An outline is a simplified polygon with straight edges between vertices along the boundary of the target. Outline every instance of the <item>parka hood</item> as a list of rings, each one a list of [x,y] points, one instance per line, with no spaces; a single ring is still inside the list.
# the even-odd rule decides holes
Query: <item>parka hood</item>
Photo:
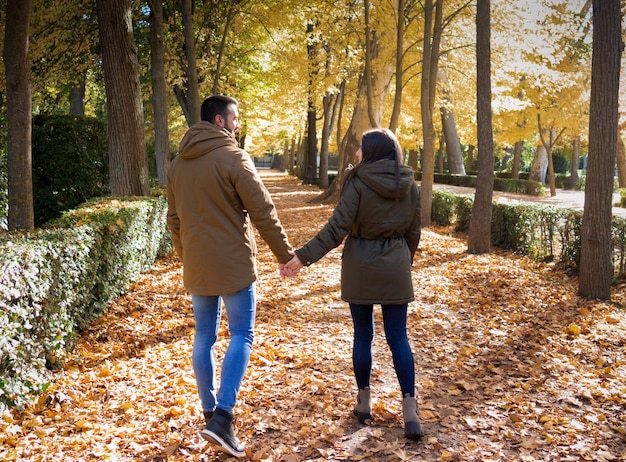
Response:
[[[366,185],[382,197],[389,198],[402,198],[408,194],[415,180],[413,170],[408,166],[401,164],[397,165],[398,169],[396,178],[396,163],[392,160],[384,160],[376,162],[362,164],[357,167],[355,173]]]
[[[182,159],[191,159],[203,156],[216,149],[228,146],[236,149],[238,147],[237,142],[233,135],[225,129],[219,127],[206,121],[202,121],[193,125],[185,134],[179,146],[179,154]]]

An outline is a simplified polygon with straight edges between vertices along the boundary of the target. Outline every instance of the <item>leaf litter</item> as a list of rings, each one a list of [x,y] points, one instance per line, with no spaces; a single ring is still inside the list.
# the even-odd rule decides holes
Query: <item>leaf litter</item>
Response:
[[[614,287],[611,303],[586,300],[576,296],[577,282],[555,267],[496,249],[489,255],[469,255],[464,238],[447,228],[426,228],[412,268],[416,299],[409,307],[408,331],[415,357],[420,414],[427,437],[417,443],[403,438],[400,393],[385,340],[379,308],[375,312],[376,329],[372,386],[374,426],[360,427],[351,414],[356,391],[351,362],[352,328],[347,304],[340,300],[340,247],[292,279],[280,279],[273,255],[259,237],[258,307],[255,344],[235,412],[238,436],[247,443],[246,458],[255,461],[613,461],[626,460],[626,345],[625,284]],[[194,325],[190,298],[183,288],[180,260],[171,255],[161,259],[132,286],[128,294],[113,301],[107,313],[83,332],[72,360],[62,370],[53,372],[53,384],[30,409],[5,412],[0,419],[0,459],[19,461],[208,461],[229,459],[199,436],[203,424],[191,362]],[[317,187],[299,185],[297,179],[279,173],[262,172],[293,246],[301,246],[322,227],[333,210],[331,206],[308,201],[319,194]],[[223,358],[228,335],[224,318],[215,354]]]

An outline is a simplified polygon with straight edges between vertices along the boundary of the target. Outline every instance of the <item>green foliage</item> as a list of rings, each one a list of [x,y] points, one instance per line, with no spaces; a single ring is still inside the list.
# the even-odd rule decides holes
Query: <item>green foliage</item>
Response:
[[[432,200],[431,217],[432,222],[442,226],[449,226],[454,216],[454,193],[440,190],[433,192]]]
[[[73,208],[89,199],[109,194],[109,179],[106,124],[98,119],[85,117],[61,115],[52,116],[46,115],[38,115],[33,118],[32,149],[33,201],[36,226],[40,226],[48,220],[59,217],[62,212]]]
[[[15,235],[7,233],[0,241],[0,371],[0,410],[4,407],[22,407],[37,393],[45,389],[49,383],[47,370],[61,365],[69,352],[79,331],[105,311],[110,300],[124,292],[129,284],[136,279],[140,272],[151,266],[158,254],[164,253],[170,248],[165,223],[167,205],[164,196],[139,200],[117,199],[93,201],[78,209],[66,213],[58,220],[48,223],[46,228],[35,232]]]
[[[494,190],[497,191],[511,192],[539,196],[543,195],[544,191],[543,185],[539,182],[522,179],[515,180],[506,176],[511,176],[508,172],[501,175],[497,175],[494,179]],[[473,175],[439,174],[434,174],[434,183],[454,185],[453,186],[469,187],[476,188],[477,176]],[[421,172],[416,172],[415,176],[417,180],[421,180]]]
[[[570,161],[561,150],[555,150],[552,152],[553,164],[555,174],[564,174],[568,172],[570,165]]]
[[[455,223],[455,230],[463,232],[469,228],[469,223],[471,216],[473,201],[473,196],[469,194],[455,194],[449,191],[442,190],[438,190],[433,192],[431,215],[431,220],[438,225],[445,226]]]
[[[582,211],[536,204],[514,204],[494,202],[492,208],[491,241],[492,245],[523,254],[540,261],[557,261],[560,265],[577,271],[580,262]],[[438,190],[433,192],[432,223],[447,226],[454,223],[456,231],[468,231],[474,196],[467,194],[455,194],[449,191]],[[614,280],[620,279],[626,276],[626,219],[614,217],[612,226],[614,270]]]

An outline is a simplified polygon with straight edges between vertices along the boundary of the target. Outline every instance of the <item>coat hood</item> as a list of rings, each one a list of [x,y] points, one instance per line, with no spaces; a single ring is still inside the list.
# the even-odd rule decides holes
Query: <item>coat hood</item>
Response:
[[[401,198],[407,195],[415,181],[413,170],[408,166],[400,164],[397,165],[393,160],[383,160],[376,162],[361,164],[356,168],[355,173],[366,185],[382,197],[389,198]],[[398,168],[397,177],[396,176],[396,164]]]
[[[184,159],[191,159],[200,157],[216,149],[228,146],[230,146],[236,149],[238,147],[237,142],[233,135],[225,129],[219,127],[206,121],[202,121],[193,125],[185,134],[179,146],[179,155]]]

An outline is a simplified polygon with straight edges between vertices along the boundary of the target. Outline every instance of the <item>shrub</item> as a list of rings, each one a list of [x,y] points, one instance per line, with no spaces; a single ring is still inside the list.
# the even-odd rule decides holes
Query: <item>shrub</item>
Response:
[[[151,266],[157,256],[172,248],[165,225],[167,206],[164,196],[137,199],[118,198],[94,200],[75,210],[67,212],[59,219],[48,223],[45,228],[31,233],[8,234],[0,238],[0,355],[0,413],[4,407],[22,407],[37,393],[44,390],[49,384],[47,369],[60,366],[72,348],[76,337],[81,329],[104,312],[112,298],[124,292],[143,270]]]
[[[51,219],[59,217],[62,211],[67,211],[92,198],[109,195],[109,180],[106,123],[94,118],[64,115],[38,115],[33,118],[32,150],[33,200],[35,225],[39,226]]]

